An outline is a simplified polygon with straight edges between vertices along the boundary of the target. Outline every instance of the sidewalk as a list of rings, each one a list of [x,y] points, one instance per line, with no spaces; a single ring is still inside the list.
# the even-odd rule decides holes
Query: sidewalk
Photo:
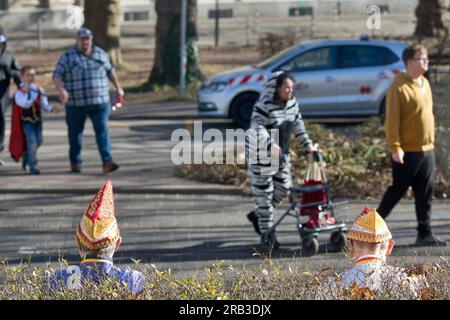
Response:
[[[170,141],[172,131],[185,125],[185,121],[196,116],[195,103],[175,102],[165,102],[145,106],[134,104],[128,105],[111,115],[110,128],[114,161],[120,165],[120,169],[110,174],[109,178],[113,181],[115,192],[121,193],[216,194],[239,195],[243,193],[240,188],[230,186],[202,183],[176,177],[176,167],[171,160],[171,148],[177,143]],[[50,193],[93,194],[98,191],[107,176],[103,174],[99,155],[91,122],[87,119],[85,128],[82,154],[84,161],[81,174],[71,174],[68,156],[68,146],[64,110],[57,115],[44,113],[44,143],[38,151],[39,166],[41,170],[41,175],[30,175],[23,171],[20,163],[14,163],[7,150],[0,153],[0,158],[6,164],[0,167],[0,193]],[[9,140],[10,108],[7,114],[6,144]]]

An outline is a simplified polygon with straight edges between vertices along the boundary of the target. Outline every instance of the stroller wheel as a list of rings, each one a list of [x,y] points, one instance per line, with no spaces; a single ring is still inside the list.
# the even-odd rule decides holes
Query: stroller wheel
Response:
[[[348,244],[346,236],[340,229],[339,231],[332,232],[330,239],[331,244],[335,247],[337,251],[342,251],[347,245]]]
[[[308,257],[314,255],[318,253],[319,249],[319,245],[318,241],[316,237],[307,237],[309,238],[304,238],[302,241],[302,256]]]

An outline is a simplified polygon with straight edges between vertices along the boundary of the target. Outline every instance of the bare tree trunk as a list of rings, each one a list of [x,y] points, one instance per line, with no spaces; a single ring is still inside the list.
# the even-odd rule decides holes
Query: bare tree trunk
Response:
[[[179,64],[180,58],[180,24],[181,0],[155,0],[155,10],[157,14],[157,19],[156,28],[154,64],[148,80],[147,85],[164,84],[172,86],[178,85],[180,68]],[[196,25],[197,13],[197,0],[187,0],[187,51],[188,51],[186,71],[186,82],[187,84],[204,79],[199,67],[197,41],[197,29]]]
[[[443,8],[439,0],[419,0],[419,2],[415,12],[417,19],[417,23],[414,35],[420,38],[427,37],[431,37],[435,36],[437,31],[445,29],[444,24],[442,18]]]
[[[116,66],[122,64],[122,58],[120,46],[120,23],[121,19],[120,10],[120,0],[90,0],[85,2],[85,27],[91,29],[94,34],[94,43],[106,51],[110,58],[112,63]]]

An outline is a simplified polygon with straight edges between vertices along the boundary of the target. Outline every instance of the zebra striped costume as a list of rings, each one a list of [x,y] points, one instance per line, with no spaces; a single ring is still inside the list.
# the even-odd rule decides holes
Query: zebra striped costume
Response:
[[[279,163],[274,169],[270,168],[266,165],[257,162],[249,162],[248,167],[248,171],[251,178],[251,187],[256,207],[255,212],[258,217],[258,224],[262,235],[273,225],[274,220],[273,209],[288,195],[292,180],[290,170],[291,165],[289,154],[289,145],[291,133],[293,132],[297,141],[301,146],[306,148],[313,144],[309,138],[304,125],[297,101],[295,97],[286,102],[284,108],[276,99],[276,80],[283,72],[275,72],[270,76],[265,85],[265,91],[255,105],[253,109],[250,126],[256,134],[257,140],[260,142],[266,140],[267,151],[271,150],[273,142],[278,143],[283,153]],[[249,137],[249,142],[246,149],[247,160],[250,152],[260,152],[259,145],[254,138]]]

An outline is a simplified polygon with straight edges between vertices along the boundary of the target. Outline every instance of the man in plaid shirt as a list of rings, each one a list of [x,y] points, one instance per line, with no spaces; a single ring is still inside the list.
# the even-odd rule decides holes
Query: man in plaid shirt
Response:
[[[105,51],[93,44],[93,34],[88,28],[81,28],[76,37],[76,44],[65,52],[59,60],[53,74],[53,81],[58,92],[60,101],[66,105],[66,122],[68,126],[69,154],[71,165],[71,172],[80,173],[82,164],[81,153],[84,124],[87,116],[91,118],[95,132],[98,149],[103,162],[103,172],[108,173],[118,169],[118,165],[113,161],[111,153],[111,144],[108,129],[108,123],[110,110],[109,81],[111,81],[116,90],[119,97],[123,97],[124,92],[120,85],[114,70]]]

